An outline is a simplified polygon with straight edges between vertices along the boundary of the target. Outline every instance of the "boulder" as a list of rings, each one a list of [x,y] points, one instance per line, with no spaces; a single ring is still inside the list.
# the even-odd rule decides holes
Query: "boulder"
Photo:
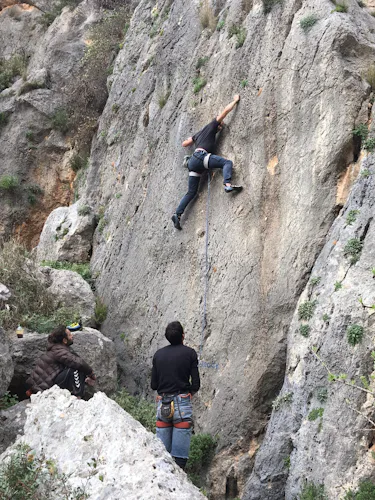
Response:
[[[69,207],[61,207],[53,210],[47,219],[44,226],[37,249],[37,257],[39,261],[45,260],[54,261],[85,262],[89,260],[95,223],[95,218],[93,213],[80,216],[79,209],[82,205],[80,201]]]
[[[66,475],[68,485],[74,488],[83,487],[88,499],[124,499],[130,500],[141,499],[192,500],[205,498],[200,492],[188,479],[186,475],[175,463],[159,440],[103,393],[98,393],[89,401],[78,400],[70,395],[68,391],[55,387],[31,397],[31,403],[26,411],[27,417],[24,433],[17,441],[27,443],[36,453],[54,461],[59,471]],[[4,461],[14,449],[15,444],[0,457],[0,462]]]
[[[88,283],[77,273],[73,271],[52,269],[47,267],[44,271],[45,276],[49,284],[48,289],[55,298],[59,306],[62,306],[70,308],[76,311],[80,314],[83,324],[89,324],[94,314],[95,304],[95,297],[93,292]]]
[[[13,368],[13,363],[9,348],[9,342],[3,329],[0,326],[0,397],[2,397],[7,390],[10,382],[13,376],[14,366]]]
[[[114,392],[117,382],[117,369],[115,352],[113,342],[98,331],[91,328],[83,328],[83,330],[74,333],[74,341],[73,350],[92,366],[97,378],[95,389],[109,393]],[[25,332],[22,339],[15,337],[12,340],[12,348],[14,367],[14,374],[9,387],[10,392],[17,394],[20,398],[24,398],[27,389],[26,382],[34,367],[37,359],[46,351],[48,334],[41,334],[30,332]]]
[[[5,410],[0,411],[0,454],[4,452],[11,444],[13,444],[17,437],[17,435],[22,434],[26,419],[26,407],[30,400],[25,400]]]

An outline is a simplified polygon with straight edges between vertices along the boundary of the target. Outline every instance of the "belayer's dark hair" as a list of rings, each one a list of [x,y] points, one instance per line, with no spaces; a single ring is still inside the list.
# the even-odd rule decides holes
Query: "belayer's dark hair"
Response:
[[[173,322],[169,323],[166,328],[165,336],[170,343],[172,345],[176,345],[181,344],[183,340],[182,337],[184,332],[181,324],[178,320]]]
[[[54,329],[48,337],[48,341],[51,343],[63,343],[64,338],[67,338],[66,327],[65,325],[60,325]]]

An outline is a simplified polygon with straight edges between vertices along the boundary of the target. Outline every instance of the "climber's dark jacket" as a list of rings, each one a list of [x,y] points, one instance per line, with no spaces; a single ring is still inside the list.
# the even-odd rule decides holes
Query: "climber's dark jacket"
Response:
[[[34,369],[30,376],[26,382],[32,393],[36,393],[48,389],[54,385],[54,379],[64,368],[68,367],[82,372],[86,375],[92,374],[93,370],[85,361],[71,351],[69,346],[63,343],[55,344],[49,343],[47,350],[38,360]]]

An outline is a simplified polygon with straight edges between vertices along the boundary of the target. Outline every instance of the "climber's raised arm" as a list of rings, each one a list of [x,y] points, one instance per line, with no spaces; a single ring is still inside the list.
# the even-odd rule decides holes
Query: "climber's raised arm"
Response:
[[[189,138],[184,141],[183,141],[182,145],[183,147],[187,147],[193,144],[193,140],[192,137],[189,137]]]
[[[233,101],[228,105],[225,108],[222,112],[222,113],[217,116],[216,119],[220,124],[225,118],[233,109],[240,99],[240,95],[236,95],[233,97]]]

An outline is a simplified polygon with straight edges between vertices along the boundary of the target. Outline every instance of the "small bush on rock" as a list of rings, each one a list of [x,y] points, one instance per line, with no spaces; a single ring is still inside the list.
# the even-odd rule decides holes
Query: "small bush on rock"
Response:
[[[369,132],[367,125],[363,123],[360,124],[352,130],[352,132],[353,136],[358,137],[363,141],[367,139]]]
[[[345,496],[343,500],[375,500],[375,484],[369,481],[364,481],[360,483],[358,490],[354,492],[351,490],[348,491]]]
[[[363,145],[363,148],[367,151],[371,153],[375,150],[375,137],[371,137],[371,138],[366,139]]]
[[[204,433],[206,434],[196,434],[192,436],[186,471],[189,477],[196,486],[200,487],[202,484],[202,469],[207,469],[213,457],[217,442],[210,434]]]
[[[73,271],[81,275],[87,282],[91,283],[92,277],[89,263],[73,263],[65,261],[42,261],[40,265],[50,267],[54,269],[63,270],[68,270]]]
[[[362,340],[364,332],[364,330],[362,326],[354,324],[354,325],[349,326],[347,330],[347,335],[348,343],[353,346],[357,344]]]
[[[116,402],[116,403],[144,426],[148,430],[154,433],[156,432],[155,428],[156,414],[155,405],[149,402],[145,399],[139,396],[133,396],[128,393],[124,388],[122,388],[110,397]]]
[[[332,12],[347,13],[348,11],[348,6],[346,3],[342,2],[335,1],[335,9],[332,10]]]
[[[314,408],[313,411],[312,409],[308,415],[308,420],[310,421],[314,421],[318,418],[323,416],[324,410],[324,408]]]
[[[9,87],[10,87],[13,81],[16,76],[21,76],[25,73],[27,65],[27,59],[26,55],[22,54],[15,54],[8,59],[0,58],[0,92]]]
[[[228,37],[229,39],[235,36],[237,40],[236,47],[237,48],[241,48],[244,43],[246,38],[247,32],[245,28],[241,26],[233,25],[229,28],[228,33]]]
[[[15,191],[19,186],[19,180],[17,176],[13,175],[8,175],[6,174],[0,177],[0,190],[9,191]]]
[[[358,210],[350,210],[346,218],[346,221],[347,225],[352,225],[356,220],[357,215],[361,212]]]
[[[194,86],[193,91],[195,94],[199,92],[207,83],[206,79],[200,76],[197,76],[197,77],[193,79],[193,84]]]
[[[100,325],[104,322],[107,316],[107,312],[108,310],[107,306],[102,300],[99,296],[98,298],[97,296],[95,306],[94,317],[95,321]]]
[[[307,324],[301,324],[299,330],[300,334],[304,337],[308,337],[311,329],[309,325]]]
[[[350,261],[350,262],[353,266],[359,260],[363,245],[363,244],[358,238],[354,238],[349,240],[348,241],[344,248],[344,255],[351,260]]]
[[[52,117],[51,122],[52,128],[58,130],[63,133],[65,133],[69,130],[70,126],[69,122],[69,118],[66,110],[62,108],[58,108],[55,112]]]
[[[322,484],[316,485],[315,483],[311,482],[307,482],[302,489],[299,498],[298,496],[298,500],[328,500],[328,498],[326,494],[325,493],[324,485]]]
[[[326,387],[318,387],[317,390],[317,398],[320,403],[324,403],[327,401],[328,397],[328,392]]]
[[[279,395],[273,402],[272,406],[274,411],[278,411],[279,410],[284,406],[291,403],[293,399],[293,393],[289,392],[285,392],[287,393],[279,394]]]
[[[367,82],[368,82],[372,89],[375,89],[375,64],[373,64],[369,66],[367,70],[363,75]]]
[[[81,216],[85,216],[90,214],[91,212],[91,207],[88,205],[81,205],[78,209],[78,215]]]
[[[51,10],[44,13],[40,19],[40,23],[46,28],[50,26],[57,17],[61,14],[62,10],[66,7],[75,8],[79,4],[81,0],[61,0],[56,3],[51,3]]]
[[[88,162],[88,158],[80,155],[81,154],[74,154],[70,160],[69,164],[71,168],[74,172],[77,172],[82,169],[87,167]]]
[[[11,395],[10,392],[7,391],[0,399],[0,411],[11,407],[18,403],[18,397],[15,395]]]
[[[301,28],[305,31],[307,31],[312,28],[311,27],[315,25],[318,20],[318,18],[315,14],[311,14],[306,16],[300,20],[300,24]]]
[[[298,316],[300,320],[306,320],[306,321],[310,320],[313,316],[317,303],[316,299],[313,301],[306,301],[301,304],[300,305],[298,309]]]

